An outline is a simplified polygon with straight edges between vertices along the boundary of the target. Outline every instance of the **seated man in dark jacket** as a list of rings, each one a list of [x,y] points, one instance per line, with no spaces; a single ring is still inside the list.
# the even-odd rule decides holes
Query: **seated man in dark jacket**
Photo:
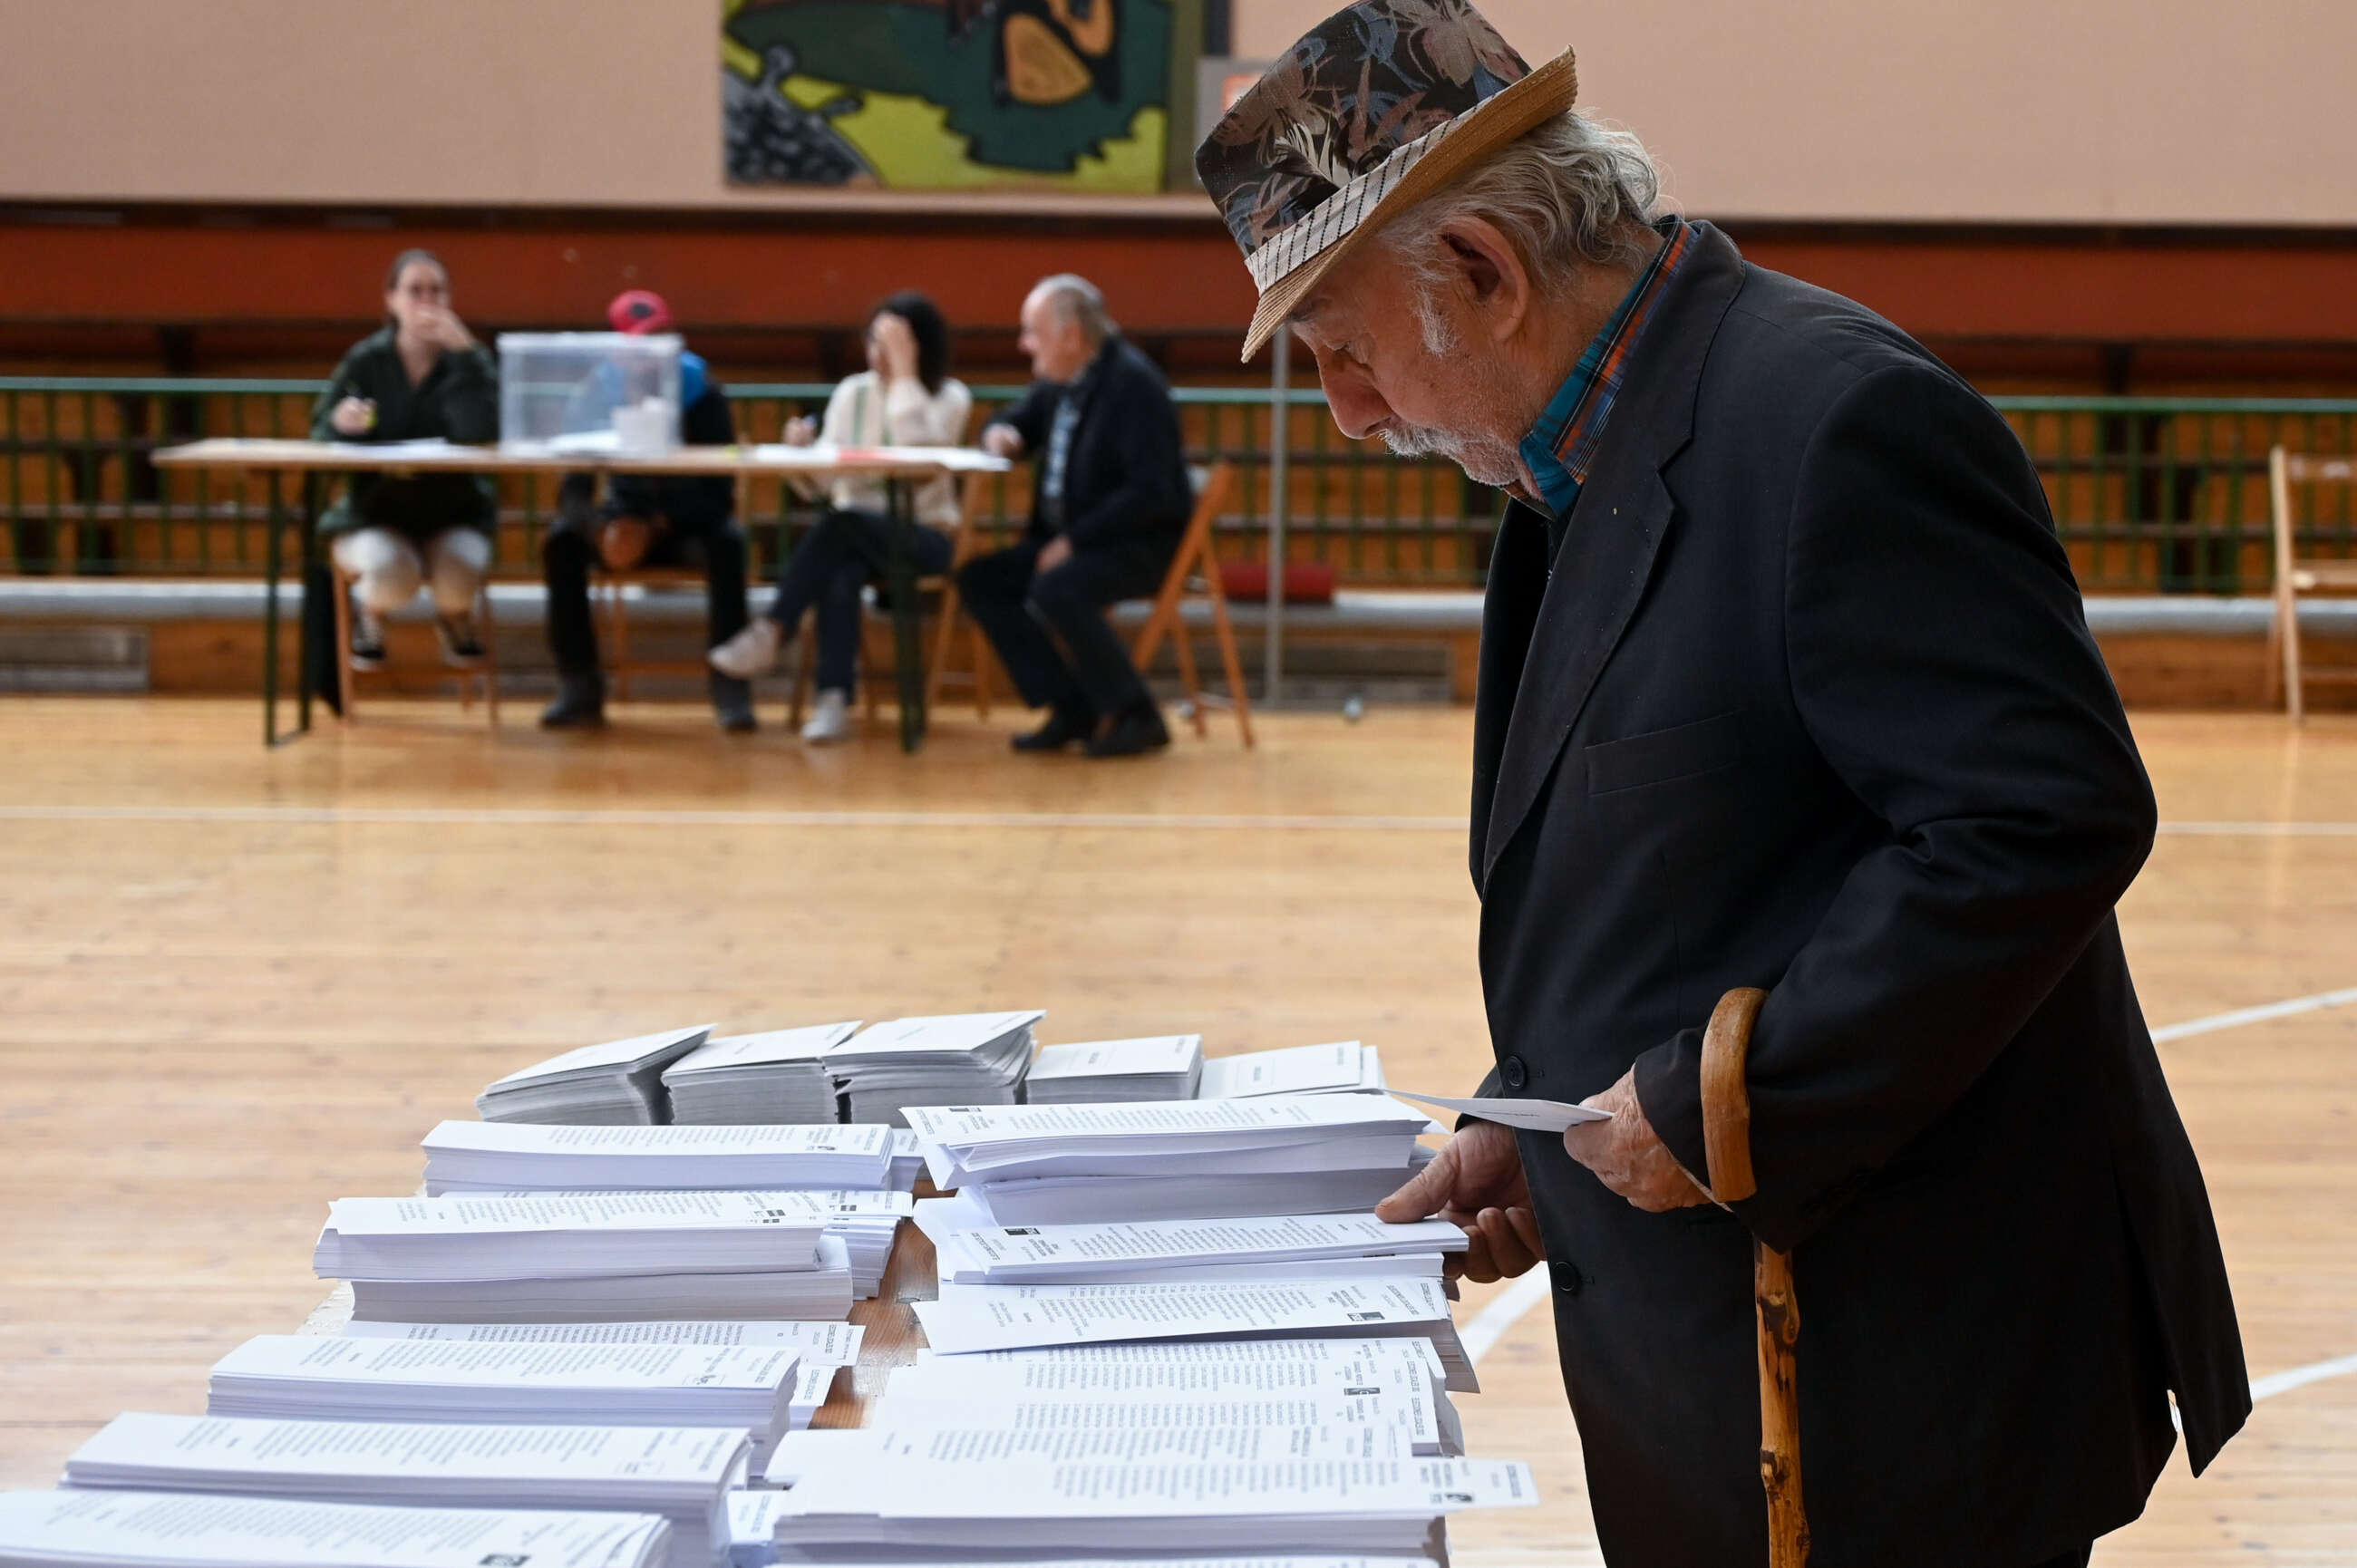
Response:
[[[1029,705],[1051,709],[1043,726],[1013,741],[1017,750],[1050,751],[1082,741],[1092,757],[1135,755],[1168,744],[1158,710],[1102,611],[1109,603],[1156,595],[1184,532],[1191,504],[1176,410],[1159,371],[1120,336],[1093,285],[1064,274],[1038,284],[1022,306],[1020,345],[1031,359],[1038,383],[984,429],[984,448],[1008,458],[1033,456],[1035,503],[1025,538],[1012,548],[974,558],[959,573],[960,592]]]
[[[747,625],[747,544],[734,513],[734,482],[726,477],[614,477],[602,503],[596,500],[595,477],[585,473],[565,476],[559,491],[558,514],[543,544],[549,642],[560,676],[560,693],[540,720],[546,729],[602,726],[604,687],[587,590],[592,564],[600,559],[618,571],[638,566],[703,566],[707,583],[707,646],[718,646]],[[682,354],[682,440],[685,445],[727,446],[735,444],[733,416],[723,391],[699,355]],[[642,333],[668,330],[671,314],[660,295],[635,289],[615,298],[608,316],[617,331]],[[749,682],[715,673],[708,680],[716,721],[723,730],[739,734],[755,728]]]

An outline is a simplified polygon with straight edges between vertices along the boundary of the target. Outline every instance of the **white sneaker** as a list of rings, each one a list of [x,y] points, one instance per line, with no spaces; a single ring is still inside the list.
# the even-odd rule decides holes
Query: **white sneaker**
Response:
[[[724,675],[748,681],[769,673],[777,662],[782,641],[782,629],[770,618],[761,615],[725,643],[709,650],[707,659],[712,667]]]
[[[800,731],[803,742],[816,745],[836,743],[849,738],[853,731],[845,693],[827,689],[817,693],[813,714]]]

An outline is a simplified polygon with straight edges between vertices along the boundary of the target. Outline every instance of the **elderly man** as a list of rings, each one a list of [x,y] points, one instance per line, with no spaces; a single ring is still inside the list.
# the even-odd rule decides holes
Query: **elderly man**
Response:
[[[2149,850],[2156,807],[2029,461],[1990,406],[1900,330],[1853,303],[1749,264],[1714,227],[1661,215],[1644,149],[1575,113],[1570,55],[1532,70],[1463,0],[1365,0],[1306,37],[1214,130],[1197,158],[1262,291],[1252,345],[1288,325],[1313,353],[1340,429],[1437,455],[1512,493],[1490,569],[1477,703],[1470,866],[1482,906],[1479,954],[1497,1068],[1482,1091],[1584,1101],[1613,1115],[1555,1136],[1469,1121],[1385,1218],[1443,1213],[1467,1227],[1477,1280],[1544,1264],[1602,1550],[1612,1564],[1726,1568],[1767,1557],[1751,1286],[1753,1239],[1791,1254],[1797,1284],[1799,1443],[1818,1568],[2011,1568],[2086,1561],[2093,1538],[2136,1518],[2171,1447],[2170,1390],[2198,1472],[2249,1411],[2238,1331],[2203,1184],[2136,1004],[2113,908]],[[1713,1206],[1697,1069],[1703,1024],[1731,987],[1766,988],[1745,1071],[1755,1195]]]
[[[1005,457],[1034,457],[1034,502],[1028,528],[1020,543],[970,561],[958,576],[963,602],[989,638],[1028,704],[1050,710],[1043,725],[1012,742],[1018,751],[1052,752],[1079,742],[1092,757],[1128,757],[1168,746],[1168,735],[1159,711],[1102,612],[1107,604],[1157,594],[1182,536],[1191,505],[1176,410],[1159,371],[1118,333],[1095,286],[1076,275],[1060,274],[1037,284],[1022,306],[1019,345],[1031,360],[1037,384],[982,432],[984,448]]]

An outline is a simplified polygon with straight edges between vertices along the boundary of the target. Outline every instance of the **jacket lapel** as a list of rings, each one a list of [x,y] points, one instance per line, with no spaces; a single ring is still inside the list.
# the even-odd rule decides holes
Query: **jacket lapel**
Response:
[[[1720,321],[1742,285],[1743,263],[1734,245],[1709,225],[1696,223],[1698,243],[1691,259],[1668,285],[1611,412],[1597,457],[1540,598],[1526,652],[1516,666],[1484,650],[1477,704],[1476,811],[1477,884],[1483,886],[1533,806],[1642,595],[1674,510],[1661,471],[1688,442],[1701,371]],[[1528,550],[1506,551],[1503,528],[1485,606],[1485,646],[1494,607],[1508,607],[1530,593]],[[1504,722],[1486,815],[1481,805],[1483,718],[1501,714]],[[1494,679],[1514,681],[1512,694],[1500,703],[1487,688]],[[1509,516],[1527,535],[1540,532],[1538,519]]]

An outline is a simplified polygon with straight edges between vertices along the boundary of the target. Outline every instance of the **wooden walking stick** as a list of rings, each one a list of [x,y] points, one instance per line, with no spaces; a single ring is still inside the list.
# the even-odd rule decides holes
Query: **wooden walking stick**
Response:
[[[1791,1256],[1753,1237],[1758,1362],[1761,1419],[1760,1466],[1768,1509],[1770,1568],[1805,1568],[1811,1541],[1803,1499],[1796,1360],[1799,1317]],[[1750,1031],[1768,993],[1755,987],[1728,990],[1714,1011],[1706,1032],[1699,1071],[1709,1196],[1721,1206],[1748,1198],[1757,1191],[1750,1155],[1749,1102],[1745,1071]]]

